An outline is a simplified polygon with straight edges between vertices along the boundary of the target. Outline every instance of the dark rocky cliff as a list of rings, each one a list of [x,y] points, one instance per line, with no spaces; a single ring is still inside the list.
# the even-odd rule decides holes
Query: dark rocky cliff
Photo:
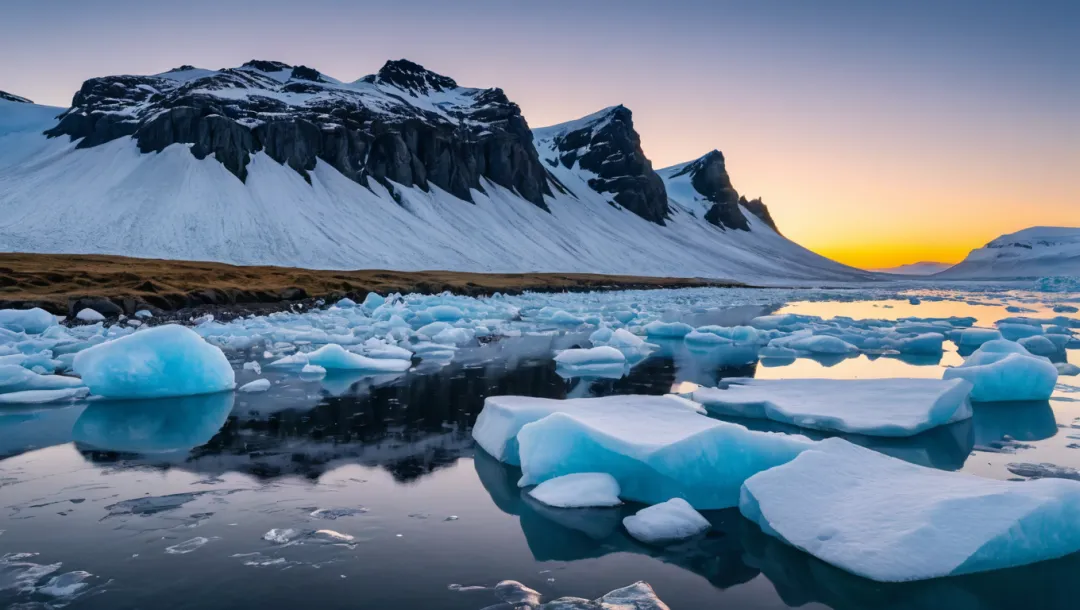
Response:
[[[261,150],[279,163],[287,164],[306,178],[320,159],[361,185],[370,177],[392,189],[390,181],[427,190],[432,184],[470,202],[470,189],[483,190],[482,177],[518,193],[521,197],[545,209],[543,195],[551,193],[546,172],[532,144],[532,134],[519,108],[499,89],[467,89],[408,60],[388,61],[378,73],[351,84],[339,83],[306,66],[291,66],[278,62],[254,60],[238,68],[210,72],[185,66],[158,76],[113,76],[86,80],[57,126],[45,134],[80,139],[79,148],[93,147],[126,136],[134,137],[142,152],[157,152],[174,143],[188,144],[193,155],[201,159],[211,155],[243,181],[252,155]]]
[[[601,193],[610,193],[616,203],[647,220],[663,225],[670,215],[665,187],[662,180],[653,170],[651,163],[642,150],[639,136],[634,129],[631,110],[620,105],[571,123],[539,130],[557,154],[557,162],[568,168],[573,168],[576,162],[581,169],[596,175],[588,181],[590,187]]]
[[[759,199],[748,200],[740,195],[733,186],[727,170],[724,156],[720,151],[714,150],[669,175],[669,180],[683,176],[689,177],[693,189],[713,205],[705,212],[705,220],[719,227],[746,231],[750,228],[748,220],[743,212],[743,207],[775,230],[776,226],[765,204]]]

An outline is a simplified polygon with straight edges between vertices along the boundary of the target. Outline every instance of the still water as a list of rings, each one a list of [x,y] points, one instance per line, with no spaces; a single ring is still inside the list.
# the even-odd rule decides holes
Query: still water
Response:
[[[1067,608],[1080,607],[1074,584],[1079,556],[1001,572],[888,586],[849,575],[764,535],[734,510],[705,512],[714,529],[705,537],[664,548],[645,546],[627,536],[620,518],[641,508],[557,510],[535,503],[515,485],[521,473],[474,448],[469,431],[487,395],[512,394],[557,398],[682,391],[730,377],[941,377],[943,367],[963,361],[950,342],[941,358],[821,358],[782,363],[757,362],[756,353],[730,349],[705,354],[688,352],[679,341],[668,342],[620,379],[562,378],[551,359],[551,337],[523,337],[463,349],[451,364],[380,377],[332,375],[316,382],[270,372],[273,388],[265,394],[222,394],[181,399],[115,403],[100,402],[57,408],[0,410],[0,606],[22,608],[363,608],[481,609],[497,602],[489,587],[504,579],[519,580],[551,599],[566,595],[592,598],[642,579],[673,609],[716,608]],[[1080,380],[1063,376],[1050,402],[976,406],[974,418],[904,441],[849,437],[853,441],[921,465],[1003,479],[1017,477],[1007,466],[1021,462],[1080,467]],[[900,299],[850,302],[794,302],[772,307],[742,307],[685,318],[693,324],[735,324],[773,312],[894,319],[905,316],[972,316],[985,326],[1010,314],[1003,305],[951,300],[914,305]],[[559,346],[587,345],[587,333],[559,336]],[[238,384],[257,377],[236,359]],[[758,429],[785,430],[778,423],[739,422]],[[1031,305],[1031,316],[1054,314]]]

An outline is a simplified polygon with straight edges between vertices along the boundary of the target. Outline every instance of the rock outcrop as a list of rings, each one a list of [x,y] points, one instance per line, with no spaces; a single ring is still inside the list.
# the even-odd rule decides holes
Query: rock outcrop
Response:
[[[26,98],[19,96],[0,90],[0,100],[22,103],[32,103],[32,101]]]
[[[649,221],[662,225],[671,215],[663,182],[653,169],[651,163],[642,150],[639,134],[634,130],[631,110],[619,105],[574,121],[534,131],[534,140],[546,162],[550,164],[558,163],[567,168],[578,168],[592,174],[588,181],[590,188],[601,193],[610,193],[615,203]]]
[[[759,199],[749,200],[739,194],[733,185],[727,170],[724,156],[720,151],[714,150],[693,161],[666,168],[659,171],[669,190],[669,194],[694,213],[701,210],[706,221],[720,228],[750,231],[750,225],[744,211],[754,215],[775,230],[776,226],[765,204]]]
[[[460,88],[455,81],[405,60],[387,62],[378,73],[351,83],[341,83],[309,67],[255,59],[237,68],[213,71],[184,66],[156,76],[112,76],[87,80],[74,97],[72,106],[46,135],[80,139],[78,148],[90,148],[122,137],[133,136],[142,152],[159,152],[171,144],[188,144],[193,155],[201,159],[211,155],[241,180],[245,180],[252,155],[261,151],[307,178],[320,159],[351,179],[365,185],[370,177],[393,191],[393,183],[429,189],[433,185],[471,202],[471,189],[483,190],[482,178],[517,192],[523,198],[546,209],[543,197],[551,193],[546,172],[532,144],[532,134],[519,108],[499,89]]]

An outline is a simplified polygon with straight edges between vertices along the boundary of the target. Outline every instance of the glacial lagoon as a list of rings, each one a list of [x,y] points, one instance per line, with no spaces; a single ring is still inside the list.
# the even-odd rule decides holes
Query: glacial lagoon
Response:
[[[80,399],[66,404],[0,406],[0,605],[23,608],[414,608],[481,609],[500,602],[491,587],[504,579],[518,580],[549,600],[564,596],[594,598],[637,581],[647,581],[670,608],[963,608],[1075,608],[1072,581],[1080,563],[1077,555],[1012,569],[916,582],[882,584],[851,575],[762,533],[735,509],[702,511],[713,527],[707,534],[668,546],[648,546],[629,537],[620,520],[643,506],[557,510],[534,501],[516,484],[522,473],[475,448],[470,430],[487,396],[511,394],[552,398],[683,393],[735,378],[939,378],[969,352],[947,340],[940,355],[870,348],[844,354],[800,353],[796,358],[759,358],[760,346],[690,347],[683,338],[644,337],[654,347],[617,370],[567,371],[552,359],[559,350],[591,346],[590,335],[605,323],[638,330],[652,321],[732,327],[765,315],[852,319],[856,329],[874,327],[857,321],[948,320],[986,329],[1008,317],[1072,320],[1080,294],[1031,292],[1015,285],[972,291],[927,286],[848,290],[701,290],[496,297],[483,313],[515,312],[466,324],[468,304],[424,302],[422,308],[457,307],[464,316],[447,323],[470,331],[451,340],[452,349],[428,348],[405,373],[331,373],[314,379],[271,362],[317,345],[321,334],[362,327],[306,312],[236,323],[197,321],[196,329],[228,354],[238,386],[262,377],[272,382],[267,392],[117,401]],[[908,438],[845,436],[857,444],[923,466],[1003,480],[1051,476],[1080,479],[1080,378],[1062,375],[1049,401],[974,403],[973,417]],[[748,427],[823,438],[831,435],[764,420],[732,420]],[[1073,339],[1051,361],[1080,362],[1080,345]],[[419,318],[391,338],[400,340],[436,319]]]

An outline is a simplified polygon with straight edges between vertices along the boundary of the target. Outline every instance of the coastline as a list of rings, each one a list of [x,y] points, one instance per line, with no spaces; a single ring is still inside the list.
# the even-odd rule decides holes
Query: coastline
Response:
[[[361,302],[369,291],[384,294],[399,292],[439,293],[445,291],[468,296],[483,296],[500,293],[586,291],[707,287],[747,287],[744,283],[720,279],[661,277],[567,273],[479,273],[435,270],[423,271],[401,271],[374,269],[344,271],[265,266],[242,266],[212,262],[148,259],[108,255],[0,253],[0,308],[22,308],[39,307],[57,315],[73,315],[88,306],[108,316],[131,315],[138,309],[150,309],[156,312],[210,312],[237,315],[285,310],[297,305],[312,306],[319,300],[331,301],[347,297]]]

